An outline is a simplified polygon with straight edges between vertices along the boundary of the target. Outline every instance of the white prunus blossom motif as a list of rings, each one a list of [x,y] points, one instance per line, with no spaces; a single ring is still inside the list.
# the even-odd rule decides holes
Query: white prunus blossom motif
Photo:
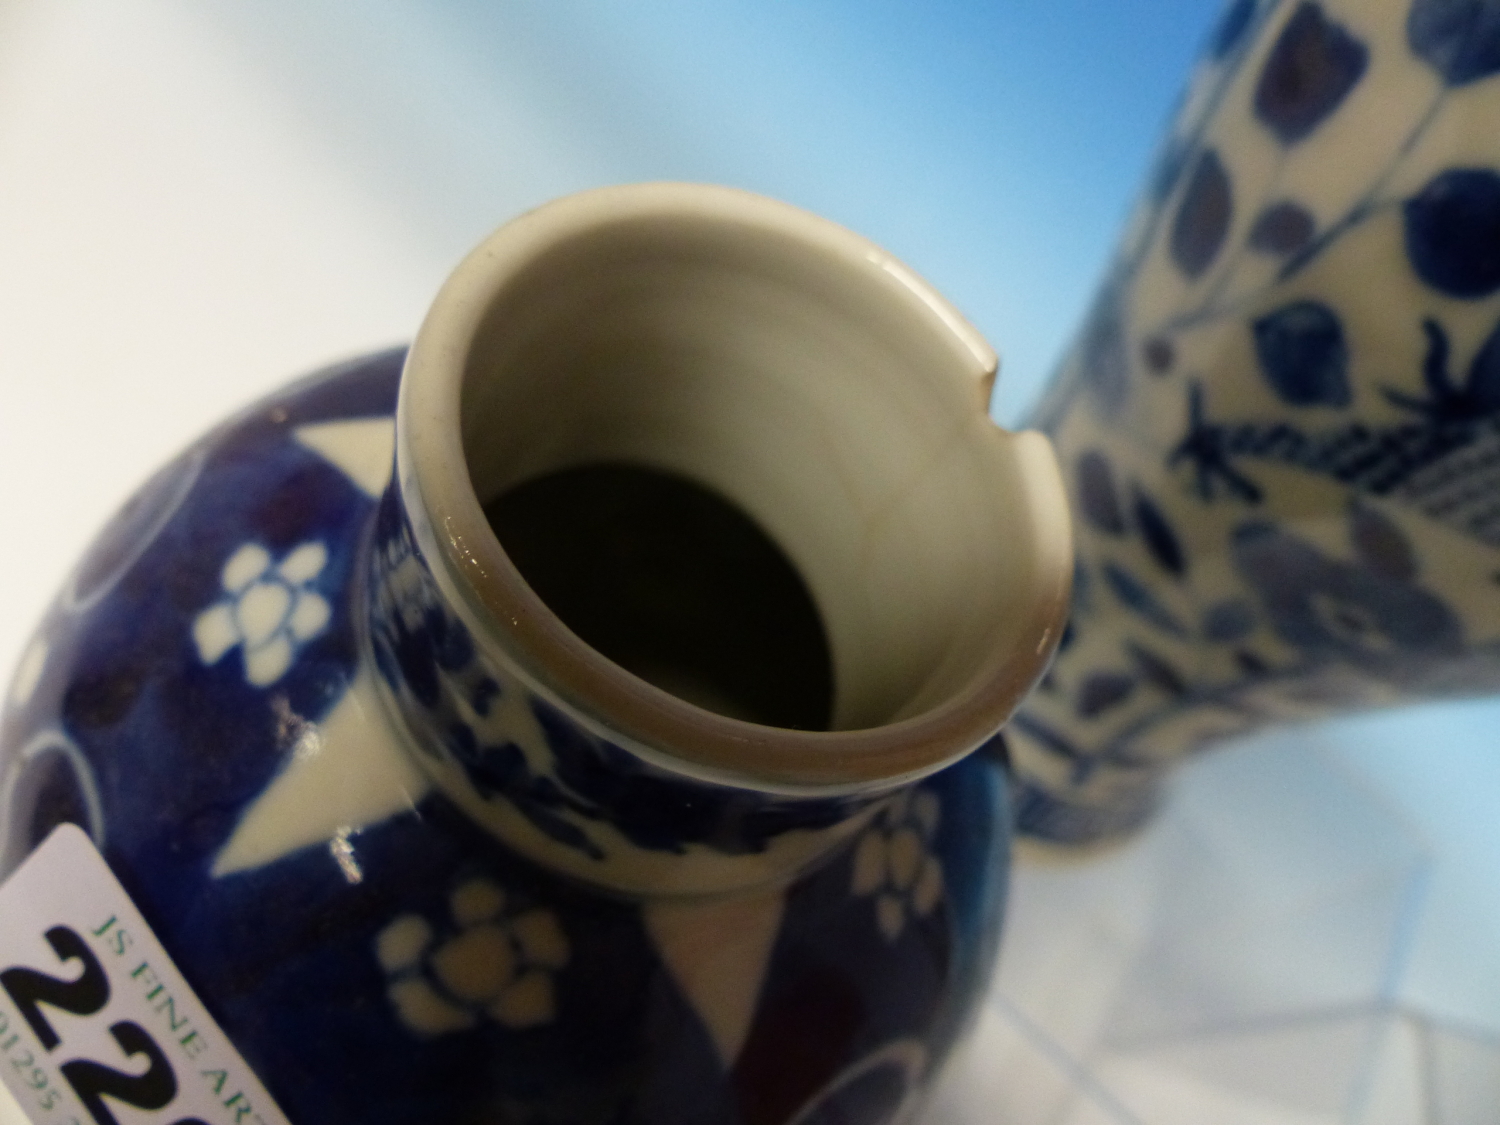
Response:
[[[385,927],[376,938],[376,956],[387,975],[387,995],[405,1026],[420,1035],[434,1036],[470,1028],[487,1018],[514,1030],[552,1023],[557,1011],[552,976],[570,961],[570,944],[554,913],[542,908],[509,911],[504,890],[486,879],[473,879],[459,886],[451,895],[449,907],[455,926],[440,939],[429,922],[419,914],[402,914]]]
[[[886,939],[894,942],[902,933],[909,917],[924,917],[931,913],[943,896],[943,868],[930,849],[940,818],[940,801],[936,794],[927,789],[910,789],[898,794],[861,835],[855,847],[851,891],[858,896],[873,896],[878,928]]]
[[[224,595],[196,617],[191,631],[200,657],[205,664],[214,664],[236,645],[242,647],[246,679],[256,686],[268,686],[282,677],[290,667],[299,648],[326,628],[331,616],[330,604],[310,586],[327,564],[327,550],[321,542],[308,542],[297,547],[275,566],[267,548],[253,542],[242,545],[227,561],[220,576]]]

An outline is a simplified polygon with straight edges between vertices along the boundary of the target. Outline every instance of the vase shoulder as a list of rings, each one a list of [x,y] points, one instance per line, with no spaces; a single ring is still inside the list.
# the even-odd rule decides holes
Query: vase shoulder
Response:
[[[274,395],[216,430],[153,478],[101,535],[50,609],[10,692],[0,753],[0,819],[7,872],[62,821],[83,826],[208,1009],[292,1120],[381,1122],[503,1113],[515,1120],[789,1121],[806,1107],[915,1096],[960,1029],[993,950],[1004,881],[1003,771],[982,753],[872,804],[806,872],[716,896],[645,897],[598,889],[517,848],[467,814],[420,763],[427,732],[407,728],[397,696],[428,672],[464,687],[471,723],[499,700],[438,626],[391,649],[401,666],[382,671],[369,635],[370,570],[389,481],[402,351],[347,364]],[[830,809],[785,802],[718,810],[740,833],[683,830],[671,785],[597,739],[588,744],[533,698],[524,705],[543,738],[583,760],[563,772],[558,806],[536,771],[515,792],[588,828],[608,820],[629,827],[638,850],[679,859],[688,848],[736,858],[781,832],[826,822]],[[629,813],[631,786],[649,785],[647,807]]]
[[[911,1117],[983,994],[1004,902],[1010,819],[997,730],[1047,666],[1067,605],[1071,550],[1061,479],[1045,437],[1001,431],[984,410],[995,354],[939,295],[884,251],[827,220],[731,189],[660,183],[587,192],[520,217],[479,246],[441,288],[412,347],[357,360],[296,383],[220,426],[145,485],[71,575],[20,666],[0,728],[0,878],[65,822],[81,827],[194,990],[292,1121],[702,1123],[891,1122]],[[515,498],[582,472],[592,484],[551,493],[539,514],[567,534],[540,565],[509,514]],[[620,520],[598,481],[656,490],[645,515]]]

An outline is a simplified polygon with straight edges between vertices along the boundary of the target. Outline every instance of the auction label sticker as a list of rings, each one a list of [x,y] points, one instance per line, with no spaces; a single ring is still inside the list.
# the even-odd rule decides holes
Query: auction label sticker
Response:
[[[35,1125],[290,1125],[188,985],[86,834],[79,827],[59,825],[0,888],[0,1079]]]

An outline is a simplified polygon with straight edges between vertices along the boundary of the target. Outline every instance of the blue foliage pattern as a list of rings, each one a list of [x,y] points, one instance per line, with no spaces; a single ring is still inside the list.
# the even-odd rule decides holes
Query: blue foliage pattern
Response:
[[[1500,690],[1500,634],[1475,633],[1465,591],[1443,570],[1452,551],[1473,552],[1471,570],[1500,572],[1481,552],[1500,550],[1500,133],[1457,140],[1485,116],[1473,97],[1494,98],[1500,77],[1500,0],[1391,0],[1364,6],[1329,0],[1236,0],[1211,36],[1197,89],[1150,175],[1137,218],[1071,356],[1033,419],[1056,439],[1070,471],[1081,545],[1073,617],[1053,670],[1011,724],[1020,829],[1049,839],[1079,841],[1125,832],[1151,813],[1161,771],[1215,739],[1334,706],[1395,703],[1422,694]],[[1396,106],[1387,81],[1395,71],[1429,77],[1425,105],[1405,93],[1378,150],[1368,134],[1372,104]],[[1318,173],[1353,161],[1367,172],[1361,182]],[[1425,525],[1465,546],[1441,547],[1417,530]]]
[[[1406,247],[1413,269],[1424,282],[1448,296],[1470,299],[1486,296],[1500,289],[1500,173],[1488,168],[1457,168],[1442,172],[1404,205]]]
[[[1271,205],[1260,213],[1249,233],[1247,243],[1250,248],[1269,255],[1284,256],[1300,250],[1311,240],[1316,228],[1316,220],[1304,206],[1292,201],[1282,201]]]
[[[697,844],[728,856],[760,853],[785,832],[827,830],[850,819],[879,798],[868,794],[822,798],[780,798],[761,792],[701,782],[667,772],[584,728],[557,706],[537,696],[478,649],[465,626],[446,606],[394,489],[381,504],[371,556],[372,639],[378,665],[426,754],[457,763],[480,799],[507,803],[550,840],[597,861],[606,858],[605,849],[587,826],[608,824],[636,848],[676,855]],[[499,720],[497,702],[518,694],[546,744],[544,763],[519,744],[517,732]]]
[[[1438,73],[1447,85],[1457,87],[1478,81],[1500,72],[1500,4],[1492,0],[1415,0],[1408,16],[1406,30],[1411,49]]]
[[[1173,258],[1184,273],[1192,279],[1201,275],[1216,258],[1228,232],[1233,216],[1233,199],[1229,177],[1216,152],[1207,149],[1199,158],[1177,211],[1172,230],[1170,247]]]
[[[1283,401],[1296,406],[1322,405],[1336,407],[1348,406],[1352,397],[1348,382],[1348,353],[1340,320],[1331,309],[1318,301],[1302,300],[1276,310],[1254,321],[1252,327],[1256,354],[1265,378]]]
[[[1368,48],[1339,25],[1326,17],[1319,3],[1304,2],[1294,11],[1272,49],[1254,91],[1254,113],[1282,145],[1294,145],[1304,140],[1326,119],[1333,114],[1363,76],[1368,64]]]
[[[1311,660],[1336,659],[1398,679],[1408,658],[1455,656],[1462,652],[1462,632],[1458,619],[1442,600],[1386,567],[1383,557],[1343,560],[1330,557],[1272,522],[1249,520],[1235,529],[1230,554],[1245,583],[1256,593],[1271,626],[1280,637]],[[1399,533],[1391,524],[1385,537],[1399,540]],[[1357,553],[1364,543],[1358,536],[1351,536]],[[1379,518],[1368,512],[1364,519]]]

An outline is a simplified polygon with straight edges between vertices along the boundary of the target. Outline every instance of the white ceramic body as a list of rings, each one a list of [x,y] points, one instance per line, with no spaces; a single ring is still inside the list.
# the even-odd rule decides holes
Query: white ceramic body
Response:
[[[1056,842],[1079,843],[1125,833],[1149,814],[1165,770],[1213,742],[1272,723],[1500,687],[1500,502],[1500,32],[1500,7],[1447,0],[1245,0],[1230,6],[1170,131],[1157,169],[1089,319],[1036,418],[1056,439],[1076,510],[1079,550],[1072,625],[1051,675],[1010,727],[1023,831]]]

